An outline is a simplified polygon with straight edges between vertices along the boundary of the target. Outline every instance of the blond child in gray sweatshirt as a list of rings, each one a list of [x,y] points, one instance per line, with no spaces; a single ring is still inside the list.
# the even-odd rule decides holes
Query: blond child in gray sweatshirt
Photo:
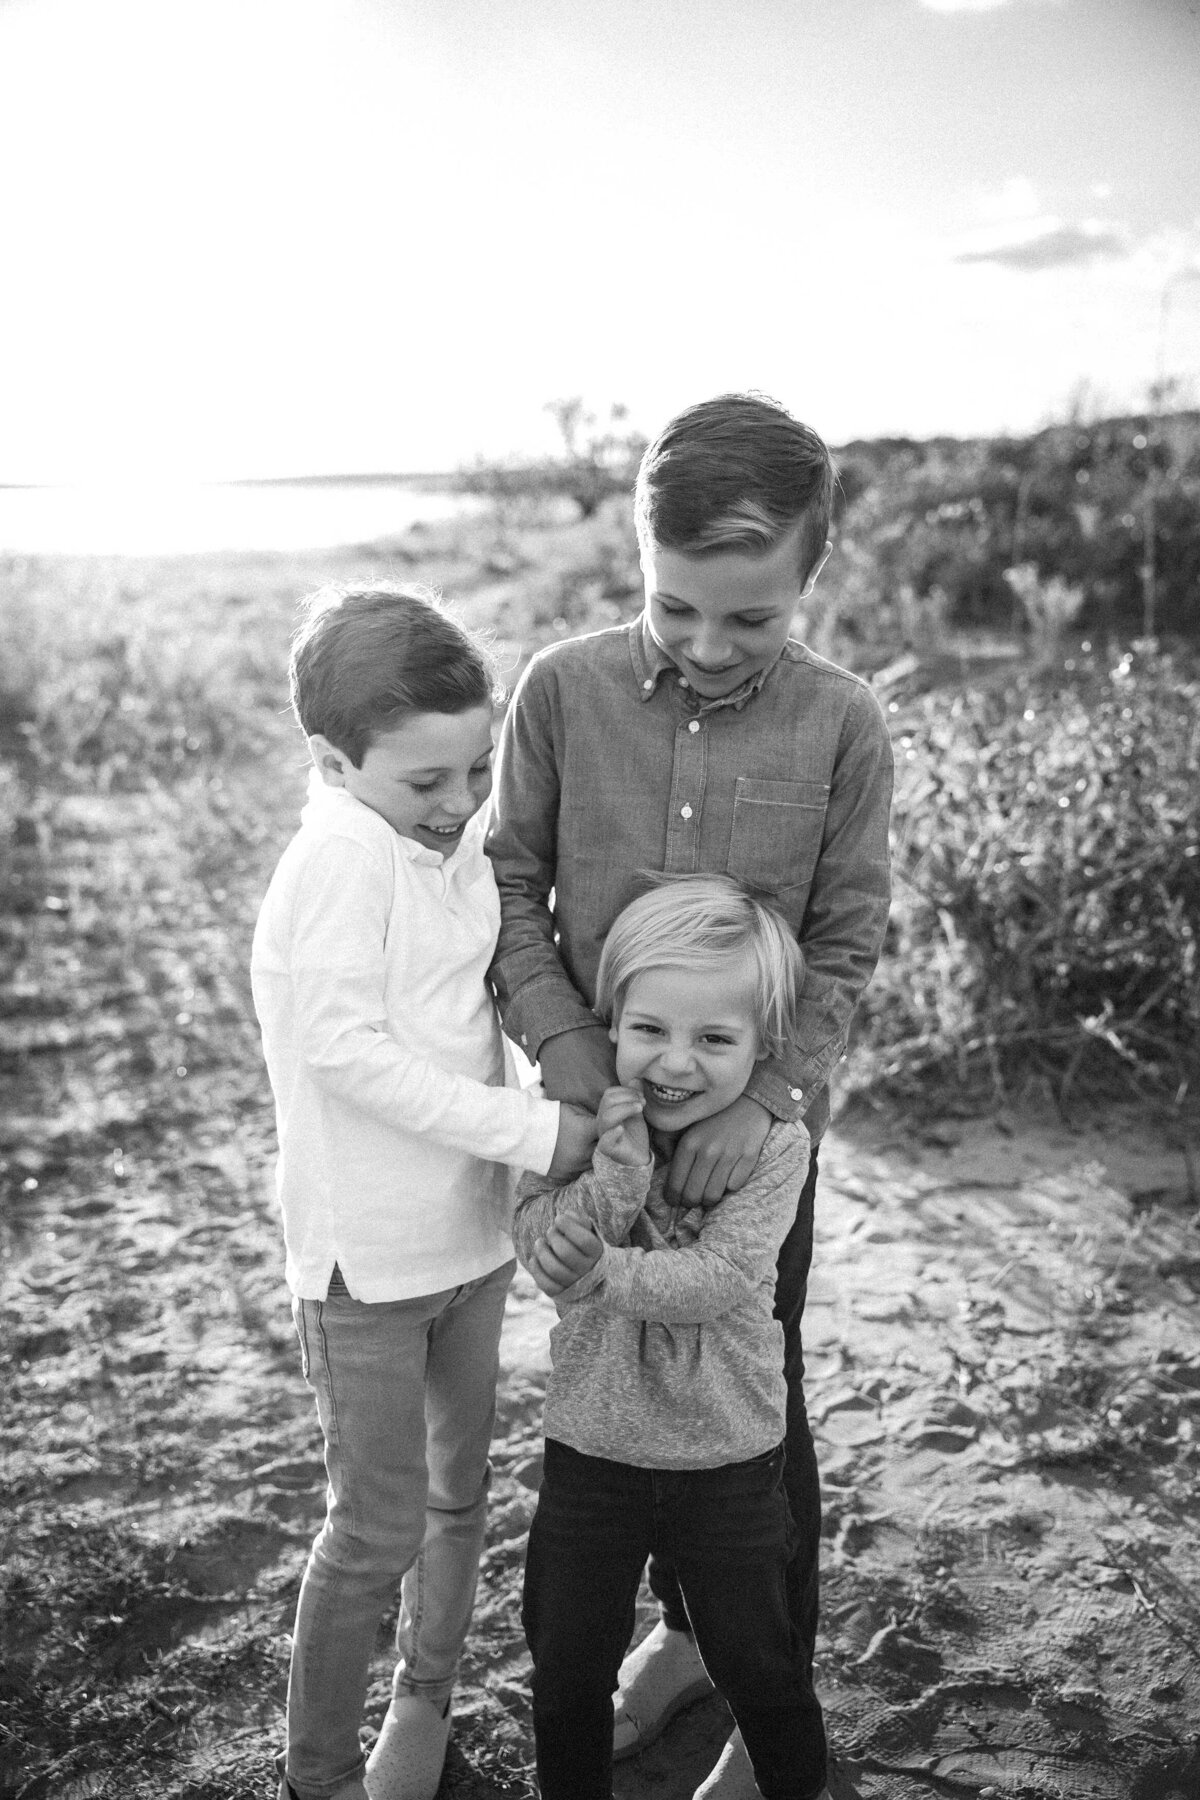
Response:
[[[725,1107],[743,1091],[758,1060],[786,1042],[793,1029],[803,958],[784,920],[725,876],[667,880],[624,908],[608,934],[598,976],[597,1009],[610,1024],[618,1082],[603,1095],[593,1168],[565,1185],[526,1175],[520,1185],[513,1233],[518,1255],[558,1308],[545,1413],[546,1467],[529,1541],[523,1619],[531,1652],[538,1775],[542,1800],[610,1800],[614,1690],[634,1622],[634,1602],[646,1554],[655,1549],[673,1558],[701,1657],[736,1720],[764,1800],[812,1800],[811,1749],[821,1727],[806,1667],[789,1624],[785,1577],[792,1527],[782,1483],[786,1396],[782,1329],[773,1312],[777,1253],[794,1217],[810,1149],[804,1124],[775,1122],[747,1184],[711,1207],[674,1207],[666,1197],[666,1172],[678,1133]]]

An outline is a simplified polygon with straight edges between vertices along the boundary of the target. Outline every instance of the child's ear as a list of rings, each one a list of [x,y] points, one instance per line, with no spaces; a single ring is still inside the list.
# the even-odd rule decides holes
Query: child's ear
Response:
[[[800,596],[801,601],[809,597],[818,578],[833,548],[831,541],[827,540],[821,553],[810,571]]]
[[[306,741],[315,767],[323,780],[328,786],[345,787],[347,758],[322,734],[313,734]]]

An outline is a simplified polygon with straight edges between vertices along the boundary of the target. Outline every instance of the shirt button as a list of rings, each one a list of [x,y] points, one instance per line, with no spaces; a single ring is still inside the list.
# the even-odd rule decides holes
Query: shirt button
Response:
[[[528,1043],[527,1034],[522,1033],[520,1041],[523,1047],[527,1047]]]
[[[685,804],[681,809],[681,817],[686,820],[692,817],[693,810],[690,805]]]
[[[678,679],[678,686],[686,688],[688,684],[685,677],[680,676]]]
[[[803,1098],[803,1090],[798,1087],[790,1087],[789,1091],[791,1098],[797,1101]]]
[[[700,728],[698,720],[694,720],[689,722],[688,729],[690,733],[694,734],[698,732]]]
[[[646,679],[642,684],[644,691],[651,691],[654,685],[653,679]]]

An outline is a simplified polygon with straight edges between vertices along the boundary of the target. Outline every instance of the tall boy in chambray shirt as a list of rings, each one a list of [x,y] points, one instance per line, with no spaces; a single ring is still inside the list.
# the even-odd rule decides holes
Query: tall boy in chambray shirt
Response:
[[[601,946],[612,920],[638,889],[639,872],[727,873],[770,899],[803,944],[806,968],[793,1044],[757,1065],[743,1095],[681,1134],[673,1156],[668,1191],[687,1204],[712,1204],[747,1182],[774,1121],[802,1118],[814,1143],[792,1226],[779,1253],[775,1310],[783,1325],[787,1387],[786,1486],[797,1534],[789,1574],[789,1609],[811,1667],[818,1615],[819,1481],[804,1401],[801,1322],[811,1255],[818,1142],[829,1118],[828,1081],[881,948],[889,906],[888,826],[893,762],[883,713],[867,685],[788,636],[826,558],[835,468],[823,440],[774,401],[752,394],[726,394],[692,407],[671,420],[643,457],[634,497],[646,603],[634,623],[549,647],[533,658],[517,688],[504,728],[489,846],[501,894],[502,922],[492,974],[506,1031],[540,1067],[546,1095],[595,1107],[613,1078],[612,1044],[592,1008]],[[649,1576],[663,1619],[622,1665],[614,1754],[638,1751],[707,1683],[673,1570],[652,1558]],[[744,1764],[726,1758],[704,1793],[712,1800],[755,1792]]]

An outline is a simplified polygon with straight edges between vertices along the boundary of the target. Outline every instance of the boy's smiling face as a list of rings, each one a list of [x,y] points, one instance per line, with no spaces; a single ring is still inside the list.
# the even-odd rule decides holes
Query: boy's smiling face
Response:
[[[645,1093],[645,1121],[655,1130],[675,1132],[725,1109],[744,1091],[760,1051],[756,1004],[757,971],[752,951],[746,950],[714,966],[705,968],[666,966],[642,971],[632,977],[610,1036],[616,1046],[616,1074],[622,1086],[639,1080]]]
[[[704,700],[725,697],[769,667],[779,656],[800,603],[809,595],[826,555],[802,581],[799,568],[799,526],[763,555],[735,548],[696,554],[644,545],[641,558],[646,597],[645,614],[652,637]]]
[[[449,856],[461,841],[467,823],[488,797],[491,789],[492,708],[486,704],[457,714],[414,713],[390,730],[377,733],[358,768],[322,735],[309,738],[310,751],[324,782],[341,787],[383,817],[399,835]]]

